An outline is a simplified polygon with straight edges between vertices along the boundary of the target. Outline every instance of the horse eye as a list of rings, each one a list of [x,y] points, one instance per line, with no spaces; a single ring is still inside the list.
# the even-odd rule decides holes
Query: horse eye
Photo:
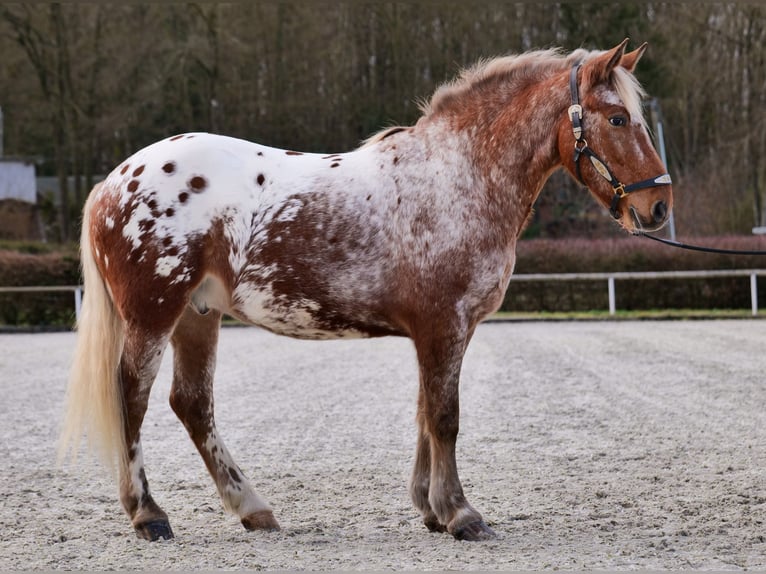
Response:
[[[614,116],[609,118],[609,123],[613,126],[619,127],[624,126],[627,124],[627,119],[623,116]]]

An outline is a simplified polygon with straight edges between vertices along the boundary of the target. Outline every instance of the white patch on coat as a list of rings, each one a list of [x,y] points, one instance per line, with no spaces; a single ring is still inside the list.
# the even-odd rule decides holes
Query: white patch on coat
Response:
[[[168,277],[181,263],[180,257],[175,256],[165,256],[157,259],[155,269],[155,274],[162,277]]]
[[[268,503],[254,491],[249,482],[234,461],[224,443],[218,436],[214,429],[207,437],[204,446],[205,450],[209,453],[217,469],[216,482],[224,507],[228,511],[243,518],[253,513],[271,509]],[[240,480],[236,481],[232,478],[229,469],[235,469]]]
[[[126,239],[132,243],[133,250],[138,249],[142,243],[141,239],[142,231],[139,225],[140,221],[153,219],[150,208],[145,203],[138,203],[132,213],[130,218],[123,228],[122,230],[122,234]]]

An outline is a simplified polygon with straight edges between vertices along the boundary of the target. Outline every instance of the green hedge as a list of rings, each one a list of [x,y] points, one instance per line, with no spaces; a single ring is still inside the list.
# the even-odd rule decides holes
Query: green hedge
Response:
[[[76,285],[80,284],[79,260],[74,252],[56,252],[37,254],[0,250],[0,286],[29,286]],[[70,326],[74,324],[74,298],[71,292],[47,292],[45,293],[0,293],[0,325]]]
[[[525,240],[518,243],[515,274],[546,273],[694,270],[766,268],[766,256],[737,256],[692,252],[672,248],[642,238],[627,237],[618,239]],[[750,309],[749,277],[733,278],[642,280],[618,280],[616,286],[618,310],[630,310],[684,308],[697,309]],[[512,282],[501,309],[507,311],[583,311],[609,308],[606,281],[541,282]],[[72,248],[59,252],[48,252],[26,246],[23,252],[0,249],[0,286],[75,285],[80,283],[79,262],[76,251]],[[73,294],[67,293],[0,294],[0,325],[72,326],[74,320]],[[709,237],[688,241],[719,248],[766,250],[766,237]],[[766,306],[766,278],[759,279],[759,299]]]
[[[725,255],[689,251],[663,245],[641,237],[627,237],[618,239],[598,240],[575,239],[567,240],[530,240],[519,242],[515,274],[551,273],[668,271],[766,268],[766,256]],[[749,309],[751,304],[749,277],[731,278],[634,280],[616,280],[616,308],[624,310],[668,309]],[[503,311],[583,311],[608,308],[608,295],[606,281],[579,281],[551,282],[512,282],[506,294],[502,307]],[[743,250],[766,250],[766,238],[758,236],[731,236],[727,237],[688,239],[684,242],[719,248]],[[766,277],[758,281],[759,301],[766,301]]]

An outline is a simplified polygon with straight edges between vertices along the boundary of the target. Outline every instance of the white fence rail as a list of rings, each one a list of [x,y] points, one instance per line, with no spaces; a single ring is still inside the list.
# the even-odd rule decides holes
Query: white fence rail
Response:
[[[706,270],[684,271],[592,273],[516,274],[511,277],[511,282],[536,281],[606,281],[607,285],[610,316],[616,314],[616,280],[679,279],[690,279],[740,277],[750,277],[751,310],[753,317],[758,314],[758,297],[757,276],[766,276],[766,269],[736,269],[734,270]],[[82,302],[83,286],[43,286],[21,287],[0,287],[0,294],[9,293],[73,292],[73,297],[76,317],[79,321]]]
[[[76,317],[79,321],[82,303],[83,286],[78,285],[76,286],[36,286],[0,287],[0,294],[9,293],[32,293],[55,292],[72,292],[74,297],[74,304]]]
[[[637,272],[591,273],[534,274],[524,274],[512,275],[511,281],[580,281],[584,280],[607,281],[609,308],[610,315],[614,315],[616,311],[616,290],[615,281],[620,280],[679,279],[741,277],[750,277],[751,310],[753,316],[758,315],[758,300],[757,277],[766,275],[766,269],[735,269],[733,270],[705,270],[683,271]]]

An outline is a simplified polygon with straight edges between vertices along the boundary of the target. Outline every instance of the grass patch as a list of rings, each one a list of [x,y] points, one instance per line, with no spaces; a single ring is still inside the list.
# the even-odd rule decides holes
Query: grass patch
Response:
[[[766,314],[760,313],[753,317],[751,310],[739,309],[651,309],[649,310],[617,310],[614,315],[609,314],[608,310],[579,311],[565,312],[499,312],[492,315],[486,320],[491,321],[587,321],[610,320],[616,321],[623,320],[690,320],[713,319],[766,319]]]
[[[34,241],[6,240],[0,240],[0,251],[7,251],[11,252],[35,255],[46,254],[59,253],[67,255],[77,255],[78,251],[78,245],[74,243],[65,244]]]

